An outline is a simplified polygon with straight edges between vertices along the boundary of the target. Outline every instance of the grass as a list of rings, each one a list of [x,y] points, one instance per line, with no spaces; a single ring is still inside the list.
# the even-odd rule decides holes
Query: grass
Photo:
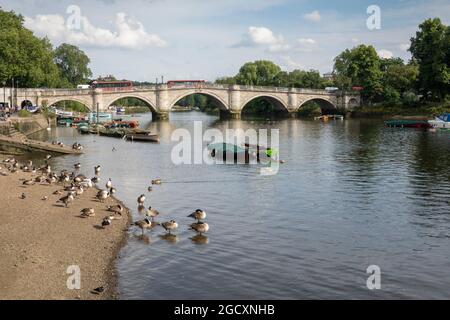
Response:
[[[28,111],[23,109],[18,112],[18,116],[22,118],[30,117],[31,115],[32,114]]]

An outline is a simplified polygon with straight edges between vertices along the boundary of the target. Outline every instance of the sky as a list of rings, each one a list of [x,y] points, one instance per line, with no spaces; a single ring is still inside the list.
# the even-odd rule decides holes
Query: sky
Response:
[[[154,81],[164,75],[164,80],[175,79],[203,79],[212,81],[223,76],[234,76],[245,62],[264,59],[273,61],[284,70],[290,71],[295,69],[318,70],[322,73],[331,72],[333,65],[333,59],[342,51],[360,44],[372,44],[381,57],[400,57],[407,60],[411,57],[408,50],[410,39],[415,33],[419,24],[427,18],[439,17],[446,24],[450,24],[450,0],[371,0],[348,1],[296,0],[59,0],[0,0],[0,6],[4,10],[12,10],[25,16],[25,26],[33,31],[39,37],[47,36],[55,46],[65,42],[79,46],[91,59],[90,67],[95,77],[112,74],[118,78],[142,81]]]

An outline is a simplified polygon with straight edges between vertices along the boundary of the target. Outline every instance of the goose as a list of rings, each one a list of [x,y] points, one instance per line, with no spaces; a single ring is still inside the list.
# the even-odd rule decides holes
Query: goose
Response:
[[[106,217],[102,220],[102,224],[101,225],[103,229],[107,226],[111,225],[112,221],[110,218],[111,217]]]
[[[149,191],[147,192],[151,192],[153,190],[152,186],[149,186],[147,190]]]
[[[138,211],[140,214],[144,214],[146,209],[144,205],[143,204],[139,204],[138,207]]]
[[[65,207],[67,208],[69,203],[74,201],[74,198],[72,194],[70,192],[69,194],[59,199],[57,202],[61,202],[64,203]]]
[[[74,182],[79,183],[86,179],[86,177],[84,175],[80,174],[78,175],[74,178]]]
[[[52,184],[56,182],[57,180],[55,176],[51,175],[49,177],[44,180],[49,184]]]
[[[96,196],[99,201],[102,202],[110,196],[109,192],[106,190],[100,190],[97,194],[97,196]]]
[[[208,232],[209,228],[209,225],[207,223],[203,222],[198,222],[190,225],[190,228],[200,234]]]
[[[138,198],[137,200],[138,204],[143,204],[145,200],[145,195],[143,194],[141,194]]]
[[[79,196],[83,194],[84,190],[82,186],[80,186],[76,188],[75,192],[76,196]]]
[[[26,199],[26,194],[24,193],[22,193],[20,197],[22,199]]]
[[[158,178],[159,179],[155,179],[151,181],[152,185],[160,185],[162,182],[162,180]]]
[[[48,200],[48,196],[43,196],[41,200],[45,201]]]
[[[81,186],[83,186],[85,188],[91,188],[93,187],[93,183],[92,183],[91,179],[86,179],[81,182]]]
[[[106,183],[106,185],[105,185],[107,189],[111,189],[112,187],[112,182],[110,177],[109,179]]]
[[[137,226],[142,229],[142,234],[144,234],[144,229],[151,229],[152,227],[152,223],[149,219],[145,218],[144,220],[137,221],[133,224]]]
[[[100,180],[100,178],[96,176],[90,179],[94,184],[97,184]]]
[[[161,223],[161,225],[170,235],[171,233],[171,231],[177,229],[178,227],[178,223],[174,220],[169,220],[171,221]]]
[[[29,186],[31,185],[34,185],[35,183],[36,182],[32,179],[28,180],[23,181],[23,183],[21,184]]]
[[[159,215],[159,211],[155,209],[151,209],[153,208],[150,206],[145,214],[146,216],[151,217],[152,221],[154,221],[154,218],[158,216]]]
[[[80,214],[81,212],[80,216],[85,217],[94,217],[95,215],[95,209],[93,208],[85,208],[80,211]]]
[[[114,195],[116,192],[116,188],[112,187],[111,187],[109,191],[111,195]]]
[[[118,205],[108,206],[107,210],[115,213],[121,215],[123,210],[123,206],[119,204]]]
[[[101,166],[99,165],[97,166],[95,166],[94,169],[95,175],[99,175],[101,170]]]
[[[50,160],[52,157],[50,154],[47,154],[45,160],[46,161]]]
[[[196,209],[194,212],[187,216],[193,218],[197,220],[197,222],[201,222],[199,221],[202,220],[206,218],[206,212],[200,209]]]

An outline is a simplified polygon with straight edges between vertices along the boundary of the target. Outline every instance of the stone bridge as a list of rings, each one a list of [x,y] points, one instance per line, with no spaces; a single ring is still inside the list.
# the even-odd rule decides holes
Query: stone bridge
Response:
[[[118,100],[122,98],[136,98],[145,102],[153,114],[154,119],[166,119],[172,107],[181,99],[192,94],[202,94],[208,96],[217,105],[221,112],[221,117],[239,118],[243,109],[247,104],[255,99],[260,98],[267,100],[281,112],[294,115],[309,101],[316,101],[323,110],[330,109],[349,111],[360,104],[360,94],[338,93],[333,93],[322,90],[290,88],[206,84],[175,86],[171,87],[165,84],[154,86],[136,87],[129,89],[122,88],[104,89],[18,89],[14,97],[16,105],[20,106],[28,101],[35,105],[51,106],[56,103],[67,100],[80,102],[92,111],[104,111]]]

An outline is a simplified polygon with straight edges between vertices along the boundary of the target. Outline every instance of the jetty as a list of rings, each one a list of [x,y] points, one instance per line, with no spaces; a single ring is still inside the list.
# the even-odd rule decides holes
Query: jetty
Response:
[[[0,145],[9,149],[19,149],[25,151],[37,151],[56,154],[82,154],[82,151],[73,149],[72,146],[65,146],[55,145],[51,143],[40,141],[28,139],[25,135],[17,134],[13,136],[0,135]]]

